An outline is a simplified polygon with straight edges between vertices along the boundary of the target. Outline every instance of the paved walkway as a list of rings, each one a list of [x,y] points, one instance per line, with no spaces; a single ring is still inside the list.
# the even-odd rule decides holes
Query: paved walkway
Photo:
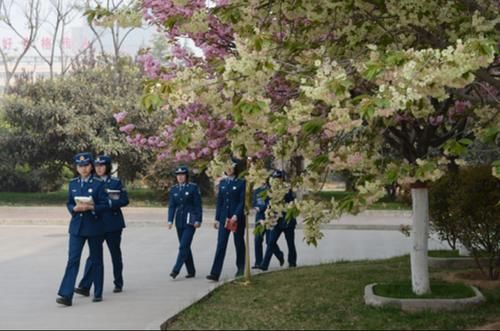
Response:
[[[73,307],[62,307],[55,303],[56,293],[65,268],[68,238],[66,225],[30,225],[23,215],[33,215],[34,223],[60,213],[61,220],[65,220],[64,209],[10,208],[0,207],[0,219],[5,224],[0,226],[0,329],[158,329],[164,321],[205,295],[218,285],[205,279],[210,269],[215,251],[216,231],[208,226],[202,227],[196,234],[193,244],[193,252],[198,276],[193,279],[184,279],[184,270],[175,281],[168,276],[176,256],[178,243],[174,230],[168,231],[164,222],[165,209],[127,208],[127,217],[130,225],[124,232],[123,244],[125,291],[119,294],[112,294],[112,275],[109,253],[105,254],[105,281],[104,302],[92,303],[90,298],[75,296]],[[309,265],[344,260],[377,259],[407,254],[411,247],[410,240],[398,231],[379,229],[380,231],[335,229],[327,229],[323,239],[317,248],[308,246],[302,240],[302,230],[297,230],[298,265]],[[222,281],[230,281],[236,271],[234,245],[230,241],[223,271]],[[344,222],[362,224],[368,222],[382,222],[383,216],[365,216],[360,219],[345,219]],[[433,248],[444,247],[432,239],[429,245]],[[273,260],[270,270],[280,269],[277,261]],[[286,246],[282,237],[279,243],[286,253]],[[15,221],[24,225],[6,225]]]

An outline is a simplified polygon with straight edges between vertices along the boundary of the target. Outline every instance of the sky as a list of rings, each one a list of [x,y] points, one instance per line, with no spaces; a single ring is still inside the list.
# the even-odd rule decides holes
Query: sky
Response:
[[[86,20],[81,11],[75,12],[71,15],[72,19],[67,26],[63,46],[67,54],[75,53],[86,46],[89,41],[93,40],[94,36],[92,32],[88,27]],[[41,16],[46,20],[43,24],[38,34],[35,44],[42,54],[49,54],[52,44],[53,24],[55,21],[55,13],[50,11],[50,0],[42,0]],[[132,32],[126,40],[123,47],[124,52],[134,56],[141,47],[147,47],[155,31],[151,26],[144,29],[137,29]],[[11,55],[19,54],[23,47],[23,39],[19,36],[3,22],[0,22],[0,48],[4,51]],[[9,16],[14,26],[22,36],[27,36],[29,31],[24,13],[28,0],[2,0],[8,4],[12,4]],[[111,50],[112,44],[111,37],[109,34],[103,36],[103,41],[107,50]],[[70,0],[63,0],[65,4],[69,4]],[[35,55],[35,51],[30,51],[29,55]],[[2,9],[0,16],[4,16],[4,12]]]

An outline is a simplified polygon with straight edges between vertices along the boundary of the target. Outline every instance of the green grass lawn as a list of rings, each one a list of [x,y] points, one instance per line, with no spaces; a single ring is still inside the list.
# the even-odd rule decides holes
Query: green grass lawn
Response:
[[[410,277],[409,256],[386,260],[336,263],[312,267],[305,267],[263,274],[254,277],[251,285],[246,286],[237,281],[226,284],[217,289],[208,296],[183,311],[172,321],[163,325],[163,329],[317,329],[463,329],[481,325],[499,318],[500,304],[500,287],[493,290],[482,290],[487,298],[487,304],[459,312],[429,312],[407,313],[394,308],[374,308],[364,304],[363,295],[365,285],[372,283],[397,282],[408,282]]]
[[[411,210],[411,205],[401,202],[394,201],[390,201],[386,196],[379,201],[372,205],[369,209],[378,210]],[[323,199],[329,201],[333,196],[337,200],[341,200],[353,194],[353,192],[341,191],[322,191],[315,194],[316,199]]]
[[[441,258],[460,257],[459,252],[458,250],[429,250],[428,252],[428,256],[431,257]]]
[[[9,206],[31,206],[62,205],[66,203],[67,195],[67,191],[63,190],[57,192],[41,193],[0,192],[0,205]],[[152,190],[144,189],[134,189],[129,191],[129,197],[131,206],[140,207],[161,207],[166,205],[166,202],[161,200]]]
[[[9,192],[0,192],[0,206],[58,206],[66,204],[67,195],[67,191],[62,190],[57,192],[41,193]],[[135,207],[165,207],[167,203],[166,199],[163,199],[153,191],[149,189],[132,189],[128,191],[130,203],[130,206]],[[204,207],[213,208],[215,204],[213,198],[204,198],[203,203]]]
[[[404,281],[402,282],[398,282],[382,283],[375,286],[373,290],[376,295],[395,298],[428,298],[451,299],[455,299],[466,298],[475,296],[475,292],[467,285],[460,283],[433,282],[431,282],[431,291],[432,293],[420,296],[413,293],[412,286],[410,281]]]

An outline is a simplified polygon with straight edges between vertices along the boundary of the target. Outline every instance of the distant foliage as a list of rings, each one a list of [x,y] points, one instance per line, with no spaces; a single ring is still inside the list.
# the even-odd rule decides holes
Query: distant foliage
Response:
[[[0,189],[7,190],[47,191],[57,189],[61,182],[63,170],[71,168],[73,154],[84,150],[96,153],[104,152],[110,155],[119,166],[119,175],[127,180],[132,180],[140,176],[149,164],[151,158],[149,153],[138,150],[126,142],[114,116],[118,112],[127,112],[132,117],[142,122],[141,129],[147,131],[149,125],[155,122],[155,117],[147,116],[140,109],[137,102],[142,92],[142,75],[139,68],[129,59],[121,58],[117,68],[105,65],[93,57],[87,57],[78,62],[72,73],[64,77],[48,81],[41,80],[34,82],[28,79],[18,81],[11,94],[4,97],[2,105],[4,126],[8,128],[1,134],[0,147],[8,155],[2,157],[0,166],[11,178]],[[29,169],[26,177],[18,168]],[[34,179],[38,184],[31,183]]]

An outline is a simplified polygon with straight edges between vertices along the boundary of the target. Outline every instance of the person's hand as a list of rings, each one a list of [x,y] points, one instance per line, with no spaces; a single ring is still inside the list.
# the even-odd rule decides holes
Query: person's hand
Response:
[[[194,224],[195,229],[196,228],[200,228],[201,227],[201,223],[197,222]]]
[[[265,226],[265,220],[260,220],[259,222],[261,226]]]
[[[231,217],[231,221],[236,222],[237,221],[237,217],[238,216],[234,215]]]
[[[79,204],[75,206],[73,210],[75,212],[85,212],[93,209],[94,208],[90,205],[86,204]]]
[[[218,229],[219,227],[219,222],[217,221],[215,221],[213,225],[214,225],[214,229]]]
[[[260,210],[260,208],[258,207],[256,207],[254,208],[256,212],[259,212]]]
[[[168,223],[168,229],[171,230],[173,226],[173,223]]]

